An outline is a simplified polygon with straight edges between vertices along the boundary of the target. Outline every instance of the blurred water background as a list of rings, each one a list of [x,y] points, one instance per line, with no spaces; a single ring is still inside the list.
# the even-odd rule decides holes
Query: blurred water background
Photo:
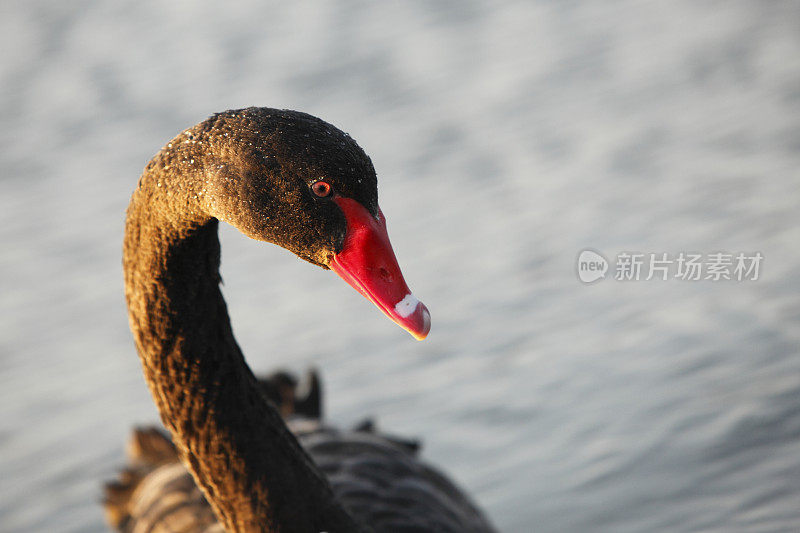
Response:
[[[223,229],[223,276],[235,332],[254,369],[320,367],[326,381],[329,418],[345,426],[373,414],[384,429],[425,439],[424,454],[470,491],[503,532],[796,531],[800,528],[800,58],[800,5],[796,2],[686,1],[658,2],[289,2],[9,1],[0,5],[0,244],[0,531],[104,531],[99,487],[123,463],[123,444],[132,425],[157,421],[131,340],[123,300],[120,260],[124,210],[143,165],[170,137],[216,111],[253,105],[300,109],[324,118],[349,132],[373,158],[394,245],[409,284],[433,313],[430,339],[418,344],[338,279],[283,252]],[[605,252],[762,252],[761,278],[751,282],[603,281],[587,286],[576,279],[575,257],[586,246]]]

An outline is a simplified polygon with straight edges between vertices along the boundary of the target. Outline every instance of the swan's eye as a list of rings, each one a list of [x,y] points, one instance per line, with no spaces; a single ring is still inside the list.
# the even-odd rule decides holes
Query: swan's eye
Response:
[[[325,197],[330,195],[332,191],[332,187],[328,182],[324,181],[316,181],[311,185],[311,189],[314,194],[319,197]]]

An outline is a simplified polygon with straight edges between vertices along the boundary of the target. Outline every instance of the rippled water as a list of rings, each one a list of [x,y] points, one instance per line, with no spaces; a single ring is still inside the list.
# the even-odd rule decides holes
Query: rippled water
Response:
[[[141,169],[166,139],[215,111],[251,105],[296,108],[321,116],[350,132],[372,157],[379,174],[381,202],[406,279],[432,311],[434,327],[428,342],[416,343],[338,279],[279,250],[223,230],[223,276],[237,336],[254,369],[320,367],[327,382],[329,417],[345,425],[371,414],[393,432],[424,437],[426,455],[468,488],[503,531],[790,531],[800,529],[800,216],[800,9],[794,2],[561,2],[481,3],[344,3],[297,7],[278,3],[86,2],[12,2],[0,7],[0,166],[0,288],[0,531],[103,531],[99,486],[121,463],[129,426],[156,420],[128,332],[121,287],[120,251],[124,208]],[[586,246],[612,257],[619,252],[760,251],[765,258],[758,282],[602,281],[587,287],[575,278],[575,257]]]

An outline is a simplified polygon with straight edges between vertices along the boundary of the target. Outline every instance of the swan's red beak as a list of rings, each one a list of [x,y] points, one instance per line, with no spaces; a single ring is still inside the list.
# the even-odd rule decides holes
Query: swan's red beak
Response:
[[[333,199],[341,207],[347,222],[347,231],[343,248],[340,253],[333,255],[329,267],[360,293],[371,301],[396,323],[408,331],[418,340],[424,339],[429,332],[431,324],[430,314],[425,305],[414,297],[406,284],[389,240],[384,215],[379,211],[379,219],[375,219],[359,202],[348,198],[338,197]]]

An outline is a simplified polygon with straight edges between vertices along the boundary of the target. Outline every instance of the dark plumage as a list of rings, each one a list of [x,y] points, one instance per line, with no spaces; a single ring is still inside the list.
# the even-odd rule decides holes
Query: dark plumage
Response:
[[[294,377],[277,373],[261,384],[251,373],[232,334],[224,299],[220,293],[218,219],[228,222],[252,238],[277,244],[324,269],[351,243],[351,216],[381,229],[375,172],[368,157],[349,136],[327,123],[304,113],[252,107],[218,114],[177,136],[148,163],[128,208],[123,261],[131,327],[147,381],[172,442],[155,429],[136,430],[130,450],[131,464],[107,490],[107,510],[111,523],[125,531],[274,531],[286,532],[417,531],[491,531],[488,522],[452,484],[416,459],[417,442],[379,436],[369,424],[360,431],[342,432],[322,426],[319,381],[313,375],[310,395],[298,395]],[[428,311],[409,294],[410,308],[394,312],[395,320],[421,339],[430,327]],[[376,269],[372,283],[394,283],[392,270]],[[334,194],[312,192],[313,184],[323,178]],[[361,261],[364,254],[356,250],[346,261]]]

